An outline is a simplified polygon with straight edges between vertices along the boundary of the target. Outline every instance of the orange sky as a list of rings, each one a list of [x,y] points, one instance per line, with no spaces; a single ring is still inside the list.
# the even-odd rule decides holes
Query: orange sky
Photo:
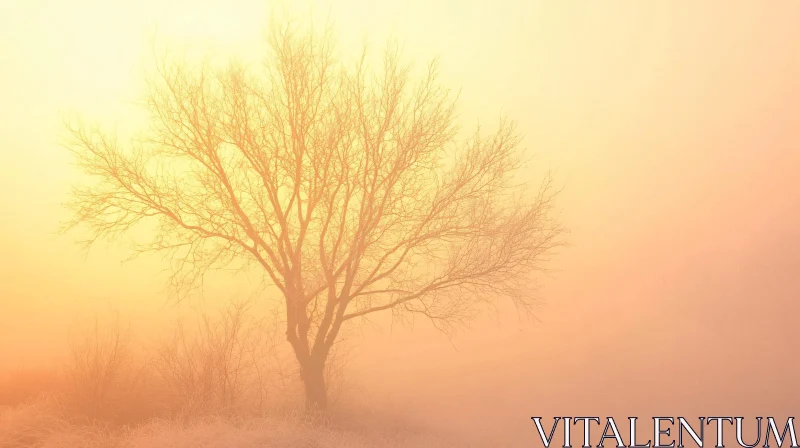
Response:
[[[519,121],[526,147],[537,157],[531,177],[552,166],[565,187],[560,203],[572,245],[555,260],[556,273],[544,282],[539,323],[521,325],[510,314],[478,323],[451,343],[421,326],[412,331],[388,328],[364,341],[352,368],[368,388],[436,416],[450,415],[454,427],[463,429],[464,419],[481,419],[486,427],[534,431],[528,416],[628,413],[690,409],[700,412],[784,412],[797,403],[797,320],[800,279],[800,2],[640,1],[586,2],[412,0],[407,2],[346,1],[336,2],[331,12],[345,48],[355,48],[364,34],[378,47],[390,33],[404,43],[407,55],[421,62],[440,54],[444,80],[461,90],[462,125],[494,121],[502,112]],[[256,60],[270,4],[253,0],[146,0],[127,4],[94,0],[32,0],[0,3],[0,303],[0,367],[34,361],[56,345],[76,317],[109,305],[147,319],[164,306],[162,262],[155,257],[121,265],[125,250],[100,247],[84,261],[70,236],[54,235],[70,183],[75,177],[67,152],[58,146],[62,114],[77,112],[110,125],[133,116],[152,34],[179,47]],[[221,282],[206,297],[248,293],[250,285]],[[329,4],[311,4],[316,12],[328,12]]]

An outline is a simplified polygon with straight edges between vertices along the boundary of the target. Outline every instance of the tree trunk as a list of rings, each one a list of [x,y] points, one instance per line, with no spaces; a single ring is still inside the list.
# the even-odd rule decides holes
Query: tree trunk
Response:
[[[304,385],[306,399],[305,404],[307,411],[324,413],[327,409],[327,392],[324,374],[324,361],[316,360],[312,358],[306,366],[302,366],[302,378]]]

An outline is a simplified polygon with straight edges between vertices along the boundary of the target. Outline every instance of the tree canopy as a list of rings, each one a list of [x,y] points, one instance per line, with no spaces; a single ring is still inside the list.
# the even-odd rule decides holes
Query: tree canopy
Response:
[[[560,240],[562,228],[552,214],[556,190],[548,176],[531,189],[520,183],[521,139],[512,122],[503,121],[496,132],[460,140],[455,105],[451,92],[439,84],[437,62],[429,64],[419,77],[389,46],[380,68],[371,71],[365,55],[349,65],[337,57],[332,35],[298,31],[289,26],[276,28],[270,35],[270,52],[263,70],[253,70],[234,63],[221,69],[161,59],[145,98],[151,124],[131,145],[122,145],[100,128],[69,124],[71,145],[80,167],[95,180],[75,188],[70,205],[75,214],[71,225],[86,225],[94,238],[115,238],[143,221],[154,222],[155,230],[138,250],[164,252],[174,263],[172,282],[177,291],[187,291],[209,270],[241,262],[257,266],[280,293],[286,313],[287,338],[299,360],[309,404],[325,407],[325,387],[320,370],[344,323],[381,311],[426,316],[439,326],[468,318],[479,304],[508,298],[524,310],[533,305],[531,282]]]

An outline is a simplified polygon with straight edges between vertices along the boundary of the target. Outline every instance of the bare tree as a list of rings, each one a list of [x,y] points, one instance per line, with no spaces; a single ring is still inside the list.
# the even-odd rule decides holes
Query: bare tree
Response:
[[[71,206],[75,216],[69,227],[83,223],[91,230],[92,240],[117,237],[145,219],[157,224],[152,237],[135,250],[164,252],[174,263],[173,286],[181,293],[194,286],[209,268],[256,265],[282,296],[287,338],[299,362],[308,407],[325,408],[328,402],[323,368],[343,325],[383,310],[402,315],[424,315],[442,329],[471,317],[479,308],[506,296],[525,311],[534,303],[530,283],[562,233],[551,212],[555,192],[549,179],[529,190],[515,177],[522,165],[515,125],[505,120],[495,134],[458,141],[454,103],[448,90],[438,85],[435,61],[417,77],[389,45],[379,70],[369,71],[365,53],[351,65],[336,58],[330,30],[320,33],[299,31],[288,25],[274,28],[270,36],[271,50],[265,71],[255,73],[235,63],[218,70],[207,64],[191,65],[159,58],[157,75],[150,81],[146,104],[153,125],[131,145],[123,147],[96,126],[68,125],[77,162],[98,181],[75,189]]]

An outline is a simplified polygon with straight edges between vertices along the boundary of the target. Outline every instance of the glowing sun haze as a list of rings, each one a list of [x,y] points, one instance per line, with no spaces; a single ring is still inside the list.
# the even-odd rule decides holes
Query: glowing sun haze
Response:
[[[460,123],[467,131],[480,122],[492,127],[502,113],[517,121],[532,159],[530,176],[535,179],[550,167],[564,188],[559,204],[572,246],[553,259],[553,275],[542,279],[539,323],[521,323],[510,309],[482,320],[450,342],[421,323],[413,329],[369,328],[351,368],[368,390],[402,401],[461,429],[465,420],[480,418],[486,428],[508,427],[533,438],[529,415],[610,415],[614,412],[645,415],[655,406],[666,415],[694,412],[790,412],[798,400],[796,330],[800,293],[800,24],[800,2],[656,1],[573,2],[420,0],[384,2],[348,0],[291,7],[300,17],[311,9],[320,21],[329,14],[344,51],[357,50],[365,37],[376,52],[393,36],[403,45],[404,55],[420,64],[440,55],[445,83],[460,93]],[[263,38],[273,4],[252,0],[142,0],[137,2],[4,0],[0,4],[0,314],[0,368],[31,364],[60,355],[65,330],[93,310],[113,306],[153,329],[172,312],[163,295],[165,263],[155,256],[122,264],[126,248],[99,246],[84,260],[71,234],[55,235],[71,183],[79,177],[68,152],[58,145],[64,136],[62,117],[74,113],[126,131],[142,124],[137,106],[154,41],[187,51],[234,57],[257,64],[265,47]],[[218,277],[204,294],[211,301],[249,294],[257,285]]]

